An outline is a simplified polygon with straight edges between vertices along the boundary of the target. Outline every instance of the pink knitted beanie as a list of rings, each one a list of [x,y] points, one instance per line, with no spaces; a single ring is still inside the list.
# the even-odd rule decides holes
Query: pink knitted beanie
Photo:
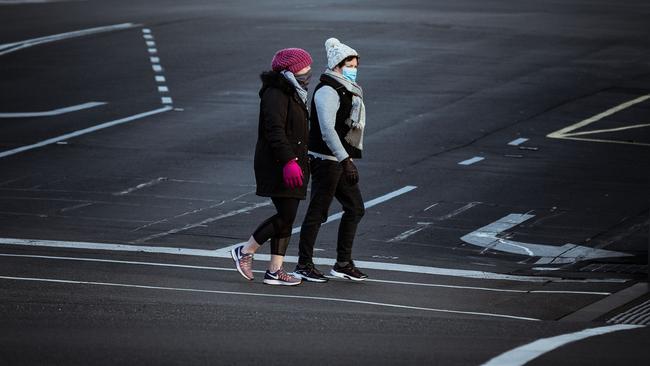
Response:
[[[308,52],[299,48],[287,48],[277,51],[272,60],[272,71],[278,71],[287,70],[295,74],[295,73],[312,64],[312,58]]]

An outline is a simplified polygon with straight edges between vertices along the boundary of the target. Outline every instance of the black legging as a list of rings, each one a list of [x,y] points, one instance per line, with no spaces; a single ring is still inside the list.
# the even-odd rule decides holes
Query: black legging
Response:
[[[284,256],[286,252],[289,240],[291,236],[292,226],[295,219],[300,200],[295,198],[277,198],[273,197],[272,201],[276,209],[277,213],[264,221],[258,227],[253,233],[253,237],[257,243],[261,245],[271,238],[271,254]]]

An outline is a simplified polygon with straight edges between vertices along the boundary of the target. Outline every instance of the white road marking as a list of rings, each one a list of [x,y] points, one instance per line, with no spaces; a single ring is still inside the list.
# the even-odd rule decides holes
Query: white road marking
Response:
[[[417,188],[416,186],[412,186],[408,185],[403,187],[399,189],[376,198],[364,203],[364,206],[366,209],[387,201],[398,196],[409,192]],[[335,214],[330,215],[323,225],[339,219],[343,216],[343,211]],[[220,249],[220,251],[228,253],[233,249],[248,242],[246,241],[228,246],[224,248]],[[292,235],[300,232],[302,227],[298,226],[292,229]]]
[[[491,280],[502,280],[539,283],[550,282],[591,283],[626,283],[626,279],[597,279],[575,280],[552,277],[512,275],[481,271],[444,268],[391,263],[362,261],[355,261],[356,265],[361,268],[389,271],[457,277]],[[230,253],[222,249],[218,250],[192,249],[188,248],[144,246],[121,244],[61,241],[32,239],[0,238],[0,245],[55,248],[124,252],[135,252],[206,257],[231,258]],[[332,258],[314,258],[314,263],[320,265],[332,265],[337,261]],[[285,263],[298,263],[298,256],[285,256]],[[255,254],[256,260],[269,260],[271,255],[261,254]]]
[[[426,228],[432,224],[434,223],[430,222],[418,222],[418,226],[414,228],[408,230],[388,240],[387,242],[395,242],[402,241]]]
[[[439,202],[435,203],[425,208],[423,211],[427,211],[432,208],[438,205],[440,203],[437,203]]]
[[[500,238],[497,236],[504,231],[508,230],[533,217],[535,215],[523,214],[509,214],[499,220],[461,237],[461,240],[470,244],[486,248],[486,249],[530,256],[539,256],[538,264],[561,263],[573,263],[578,261],[599,258],[622,257],[632,256],[630,254],[606,250],[587,247],[569,243],[559,246],[519,242]]]
[[[466,165],[464,166],[470,165],[483,160],[485,159],[484,157],[476,156],[475,157],[459,162],[458,165]]]
[[[441,221],[449,219],[454,217],[478,205],[482,203],[483,202],[471,202],[453,211],[448,214],[441,217],[437,218],[437,220]]]
[[[206,210],[215,208],[225,204],[226,200],[222,200],[216,204],[185,212],[171,217],[171,219],[174,219],[186,216]],[[131,232],[135,232],[151,226],[170,221],[170,218],[163,219],[148,223],[131,230]]]
[[[637,325],[614,325],[587,329],[581,331],[553,337],[541,339],[517,348],[502,354],[481,365],[483,366],[521,366],[542,355],[567,344],[587,338],[618,331],[634,329],[644,327]]]
[[[402,241],[415,234],[425,229],[429,226],[433,224],[433,222],[418,222],[416,227],[408,230],[386,241],[389,242],[395,242]],[[449,219],[458,215],[482,203],[480,202],[470,202],[462,207],[453,211],[448,214],[436,219],[441,221]]]
[[[650,320],[650,300],[649,300],[613,317],[606,322],[611,323],[615,323],[638,324],[643,324],[648,325]]]
[[[583,141],[600,142],[635,145],[650,146],[650,144],[646,143],[624,141],[601,139],[583,138],[575,137],[575,136],[589,133],[610,132],[606,130],[586,131],[579,133],[571,133],[574,131],[628,108],[634,105],[650,99],[650,94],[647,94],[616,106],[596,115],[574,124],[551,133],[546,136],[550,138],[563,139],[579,140]],[[646,126],[637,125],[631,128],[645,127]]]
[[[263,201],[265,202],[256,203],[252,205],[235,210],[210,218],[201,221],[197,223],[191,224],[186,225],[180,228],[176,228],[168,231],[152,235],[142,238],[136,240],[132,243],[143,243],[150,240],[159,238],[165,236],[179,233],[193,228],[200,227],[219,220],[237,215],[242,213],[246,213],[251,211],[257,208],[271,205],[271,201]]]
[[[165,177],[160,177],[158,178],[145,183],[140,184],[134,187],[129,188],[123,191],[114,193],[113,195],[118,196],[125,195],[141,189],[153,186],[167,180],[167,178]]]
[[[72,261],[103,263],[107,263],[131,265],[173,268],[194,269],[220,271],[227,271],[232,272],[237,270],[233,267],[224,267],[202,266],[178,264],[155,262],[129,261],[104,259],[84,257],[49,256],[41,255],[14,254],[0,253],[0,257],[21,258]],[[608,292],[574,291],[556,291],[506,289],[483,287],[469,286],[451,285],[430,283],[399,281],[372,279],[367,279],[366,282],[372,282],[398,285],[430,287],[482,291],[511,293],[534,294],[538,293],[561,294],[592,295],[605,296],[612,295]],[[255,273],[263,273],[266,271],[260,270],[254,270]]]
[[[604,129],[587,131],[579,132],[567,133],[563,135],[566,137],[570,137],[583,135],[603,133],[610,132],[614,132],[626,130],[639,128],[646,127],[650,126],[650,124],[636,124],[638,125],[623,126],[623,127]]]
[[[0,152],[0,158],[1,158],[13,155],[26,151],[42,147],[59,142],[100,130],[126,123],[153,115],[169,111],[173,108],[166,106],[161,108],[141,113],[120,119],[108,122],[81,130],[45,140],[31,145],[28,145],[6,151]]]
[[[35,112],[22,112],[0,113],[0,118],[18,118],[41,117],[45,117],[59,115],[78,111],[95,107],[106,104],[106,102],[90,102],[86,103],[47,111]]]
[[[163,69],[162,65],[160,63],[160,58],[156,56],[150,56],[149,58],[153,71],[158,74],[154,76],[157,83],[165,82],[165,77],[162,75]],[[154,37],[150,29],[147,29],[147,33],[143,31],[144,34],[143,37],[148,48],[149,54],[157,54],[157,50],[152,47],[155,47]],[[164,105],[169,105],[173,104],[172,98],[168,96],[161,96],[161,103]],[[159,85],[156,90],[160,93],[169,93],[169,88],[165,85]]]
[[[71,38],[80,37],[93,34],[127,29],[140,26],[139,24],[129,23],[122,23],[113,25],[98,27],[75,31],[63,33],[31,39],[10,43],[0,45],[0,56],[23,49],[46,43],[58,41]]]
[[[143,27],[142,32],[146,34],[150,34],[151,32],[152,31],[148,28],[144,28]]]
[[[213,209],[222,205],[226,203],[226,200],[219,201],[221,202],[204,207],[199,208],[176,215],[170,218],[167,218],[152,222],[134,229],[130,231],[133,232],[137,231],[160,223],[167,222],[171,219],[175,219],[186,216],[201,212],[207,210]],[[236,201],[238,199],[251,193],[254,193],[255,191],[247,192],[237,196],[231,199],[230,202]],[[172,179],[172,181],[178,181],[176,180]]]
[[[118,283],[69,280],[60,279],[0,276],[0,279],[15,281],[44,282],[48,283],[73,284],[113,287],[132,288],[169,291],[231,295],[263,297],[309,300],[344,303],[403,309],[408,310],[415,310],[444,313],[502,318],[531,321],[540,321],[540,319],[502,314],[466,311],[412,306],[369,301],[339,298],[308,296],[275,294],[248,292],[213,290],[142,285]]]
[[[85,202],[87,203],[83,203],[68,207],[61,209],[60,212],[65,212],[89,206],[95,204],[92,202]]]
[[[517,146],[529,140],[528,138],[518,138],[514,140],[509,142],[508,145],[515,146]]]

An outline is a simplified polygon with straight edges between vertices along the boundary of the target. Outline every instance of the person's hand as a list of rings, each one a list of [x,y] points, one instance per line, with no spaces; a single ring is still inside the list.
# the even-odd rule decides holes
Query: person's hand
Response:
[[[349,184],[353,185],[358,183],[359,179],[358,171],[356,167],[352,161],[349,157],[340,162],[340,163],[342,167],[345,178]]]
[[[295,160],[291,160],[287,162],[283,168],[283,179],[284,183],[287,187],[292,189],[300,187],[303,185],[303,175],[302,171],[300,167]]]

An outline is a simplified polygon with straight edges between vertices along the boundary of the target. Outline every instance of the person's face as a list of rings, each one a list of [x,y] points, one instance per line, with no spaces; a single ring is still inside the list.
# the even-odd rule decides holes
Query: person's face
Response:
[[[308,66],[300,70],[296,73],[294,74],[297,75],[303,75],[310,71],[311,70],[311,66]]]
[[[354,68],[358,68],[358,60],[356,57],[351,60],[345,62],[343,66],[344,67]],[[342,67],[337,66],[332,70],[339,73],[343,72],[342,71]]]

